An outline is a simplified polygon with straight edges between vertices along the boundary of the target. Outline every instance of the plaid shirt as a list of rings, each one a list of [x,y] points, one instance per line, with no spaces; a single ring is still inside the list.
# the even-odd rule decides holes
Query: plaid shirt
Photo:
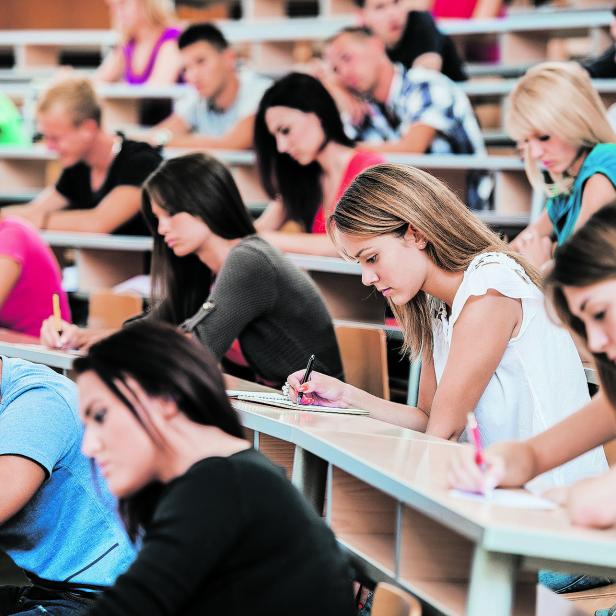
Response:
[[[399,140],[413,123],[421,123],[433,127],[437,132],[428,152],[435,154],[485,154],[485,147],[479,126],[467,96],[457,85],[440,73],[422,68],[414,68],[407,70],[400,64],[396,64],[394,74],[387,102],[383,105],[369,100],[370,112],[361,126],[347,126],[347,132],[358,141],[378,142]]]

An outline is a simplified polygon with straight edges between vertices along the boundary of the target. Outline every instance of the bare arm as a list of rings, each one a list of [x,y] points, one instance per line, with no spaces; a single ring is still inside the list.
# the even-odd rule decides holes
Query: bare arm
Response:
[[[25,219],[39,229],[46,215],[52,212],[58,211],[64,208],[68,205],[68,200],[56,190],[54,186],[48,186],[33,200],[29,204],[8,206],[1,209],[2,216],[7,215],[14,216]]]
[[[530,224],[518,234],[514,240],[510,243],[510,247],[515,251],[519,251],[524,237],[528,235],[529,233],[541,237],[546,237],[551,235],[553,228],[553,226],[546,210],[544,210],[534,222]]]
[[[17,513],[30,501],[45,479],[45,473],[42,467],[30,459],[14,455],[1,455],[0,460],[0,485],[2,485],[2,497],[0,501],[0,526]]]
[[[296,233],[288,233],[276,231],[267,231],[260,234],[265,240],[280,250],[284,252],[315,255],[322,256],[338,256],[338,253],[332,242],[326,234]]]
[[[478,0],[472,15],[473,19],[495,18],[499,16],[503,4],[502,0]]]
[[[442,57],[439,53],[433,52],[425,52],[417,57],[412,64],[412,68],[423,68],[440,72],[442,69],[442,63],[443,65]]]
[[[0,255],[0,307],[4,304],[17,282],[21,273],[22,267],[18,262],[7,256]]]
[[[469,298],[454,326],[450,350],[440,383],[436,390],[430,411],[426,433],[448,439],[456,440],[464,430],[468,413],[474,410],[500,363],[508,343],[522,320],[522,309],[519,300],[508,298],[490,289],[485,295]]]
[[[97,82],[108,83],[120,81],[124,73],[124,54],[121,46],[117,46],[106,55],[102,63],[96,71],[94,75],[94,81]]]
[[[47,219],[46,230],[56,230],[105,233],[110,233],[137,214],[140,208],[141,198],[141,192],[139,188],[134,186],[117,186],[103,199],[97,207],[87,210],[75,210],[52,213]]]
[[[168,85],[176,82],[182,66],[182,59],[176,41],[166,41],[159,50],[153,70],[147,81],[147,85]]]
[[[288,220],[284,207],[280,198],[277,198],[270,201],[264,212],[259,217],[255,222],[254,225],[258,233],[263,233],[269,231],[275,231],[281,228]]]
[[[425,153],[430,146],[436,134],[436,130],[431,126],[420,123],[415,123],[410,126],[400,140],[380,143],[365,143],[361,144],[364,148],[380,152]]]
[[[184,119],[175,113],[173,113],[144,134],[139,136],[139,140],[151,142],[156,140],[154,138],[157,132],[164,129],[170,131],[174,137],[186,134],[190,131],[190,126],[186,123]]]
[[[168,145],[172,147],[183,147],[232,149],[236,150],[252,148],[253,142],[254,115],[241,119],[229,132],[220,137],[215,137],[201,134],[189,133],[174,135]]]
[[[575,230],[579,229],[598,209],[611,202],[616,198],[616,191],[608,178],[601,174],[597,173],[589,178],[586,182],[583,190],[581,208],[575,227]]]

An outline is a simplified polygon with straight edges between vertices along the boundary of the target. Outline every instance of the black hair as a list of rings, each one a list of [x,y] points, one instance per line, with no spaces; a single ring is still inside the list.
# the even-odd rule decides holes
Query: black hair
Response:
[[[86,356],[77,358],[72,366],[77,375],[92,371],[117,398],[127,407],[154,442],[161,443],[161,434],[155,433],[143,410],[136,408],[135,403],[124,394],[118,383],[123,384],[129,391],[128,379],[134,379],[148,396],[174,401],[180,411],[189,419],[198,424],[217,427],[225,433],[238,438],[244,438],[243,428],[226,395],[223,378],[217,360],[207,348],[183,335],[170,325],[151,321],[140,321],[129,325],[92,346]],[[120,512],[130,537],[134,541],[150,522],[163,486],[160,482],[147,484],[134,494],[120,499]]]
[[[183,49],[197,42],[203,41],[208,43],[219,51],[223,51],[229,47],[229,43],[218,27],[211,23],[205,22],[190,25],[183,31],[178,39],[178,45],[179,49]]]
[[[594,213],[589,220],[555,251],[553,266],[545,281],[546,293],[549,297],[559,320],[573,332],[586,344],[587,340],[586,329],[582,320],[571,312],[563,287],[583,287],[616,278],[616,200]],[[603,390],[613,408],[616,409],[616,366],[605,353],[592,353]]]
[[[151,199],[171,215],[182,212],[186,212],[204,221],[213,233],[225,239],[241,238],[256,233],[251,219],[229,170],[218,160],[204,153],[193,153],[164,161],[144,182],[142,194],[142,212],[154,238],[152,269],[152,300],[157,318],[176,325],[194,314],[208,296],[213,278],[211,270],[194,254],[179,257],[165,244],[164,239],[157,231],[158,222],[152,211]]]
[[[304,166],[300,164],[287,154],[278,152],[275,138],[268,130],[265,119],[266,112],[270,107],[281,106],[289,107],[307,113],[314,113],[320,121],[325,137],[324,145],[331,141],[350,147],[354,147],[354,142],[345,133],[338,109],[332,97],[320,81],[311,76],[300,73],[291,73],[274,83],[265,93],[261,101],[255,118],[254,141],[261,181],[268,195],[272,198],[280,195],[289,219],[302,223],[306,230],[310,230],[314,217],[323,198],[320,180],[322,169],[316,161]]]

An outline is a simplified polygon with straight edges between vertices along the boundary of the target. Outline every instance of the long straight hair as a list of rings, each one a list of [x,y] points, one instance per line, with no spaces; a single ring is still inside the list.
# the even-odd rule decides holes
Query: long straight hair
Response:
[[[177,324],[195,313],[209,294],[213,278],[212,272],[194,253],[180,258],[165,244],[164,239],[157,231],[158,222],[152,211],[152,199],[170,215],[186,212],[204,221],[213,233],[225,239],[241,238],[255,233],[255,229],[235,183],[228,169],[216,159],[203,153],[195,153],[167,160],[162,163],[145,181],[142,194],[142,211],[154,239],[152,270],[152,305],[158,318],[171,323]]]
[[[92,371],[135,417],[144,430],[157,446],[164,447],[165,435],[154,432],[146,410],[133,404],[118,386],[119,382],[130,391],[129,379],[135,380],[149,396],[173,401],[184,415],[196,424],[214,426],[233,437],[244,438],[243,428],[226,395],[223,379],[216,359],[207,348],[187,338],[170,325],[158,322],[140,321],[129,325],[107,338],[93,345],[85,356],[76,359],[73,368],[77,375]],[[130,537],[134,541],[150,522],[162,489],[162,483],[156,482],[144,486],[134,494],[119,500],[120,512]]]
[[[553,268],[545,280],[546,293],[549,298],[559,320],[582,341],[587,348],[587,337],[584,322],[571,312],[564,291],[564,287],[583,287],[610,280],[616,279],[616,201],[596,211],[589,220],[555,251]],[[592,353],[602,387],[611,405],[616,409],[616,365],[603,353]]]
[[[604,104],[593,86],[588,74],[579,64],[572,62],[546,62],[530,68],[515,86],[507,100],[505,122],[506,130],[514,140],[521,141],[532,135],[556,135],[577,148],[590,150],[599,143],[616,143],[616,135],[609,122]],[[525,145],[522,149],[527,176],[534,187],[548,192],[542,172],[537,161],[533,161]],[[566,192],[570,189],[571,180],[561,174],[549,173],[559,190]]]
[[[328,221],[328,231],[334,242],[339,245],[337,233],[361,237],[370,237],[388,234],[402,236],[409,227],[421,233],[427,241],[426,254],[438,268],[449,272],[461,272],[466,270],[473,259],[482,252],[502,252],[518,262],[537,286],[541,284],[540,276],[532,266],[514,252],[464,205],[449,188],[430,174],[409,166],[398,164],[381,164],[366,170],[357,176],[338,203],[335,211]],[[405,306],[397,306],[389,300],[389,304],[402,328],[404,336],[403,352],[417,358],[421,352],[431,352],[433,348],[432,321],[443,303],[420,290]]]
[[[301,165],[288,154],[278,152],[275,137],[269,132],[265,119],[265,114],[269,108],[279,106],[287,107],[307,113],[314,113],[320,121],[325,137],[324,145],[331,141],[350,147],[354,147],[354,142],[345,134],[339,112],[332,97],[319,80],[309,75],[298,73],[292,73],[275,82],[265,93],[260,103],[255,119],[254,142],[262,185],[271,199],[280,196],[289,219],[301,223],[305,230],[309,231],[317,211],[323,200],[321,183],[322,167],[315,161],[307,165]]]

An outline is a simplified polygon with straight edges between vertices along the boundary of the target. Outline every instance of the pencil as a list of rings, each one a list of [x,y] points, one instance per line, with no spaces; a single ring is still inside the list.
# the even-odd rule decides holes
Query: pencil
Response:
[[[54,325],[56,330],[60,335],[62,332],[62,320],[59,294],[54,293],[52,299],[53,309]]]

